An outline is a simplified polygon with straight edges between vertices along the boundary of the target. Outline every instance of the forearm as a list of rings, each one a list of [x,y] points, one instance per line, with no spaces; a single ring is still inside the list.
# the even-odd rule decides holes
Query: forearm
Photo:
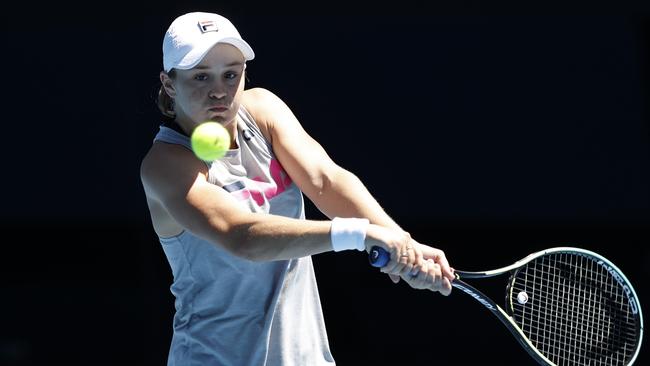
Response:
[[[332,242],[332,228],[333,222],[329,220],[308,220],[291,218],[272,214],[254,213],[243,210],[220,210],[213,205],[209,207],[202,207],[185,211],[183,215],[177,215],[178,222],[186,229],[198,236],[238,257],[244,258],[252,261],[269,261],[299,258],[334,250],[349,249],[359,249],[363,242],[353,248],[339,245],[335,247]]]
[[[206,182],[196,182],[186,197],[172,197],[167,199],[164,209],[179,226],[236,256],[255,261],[268,261],[303,257],[332,250],[330,234],[330,220],[305,220],[270,214],[251,212],[241,206],[239,202],[224,190]]]
[[[255,261],[270,261],[304,257],[325,252],[332,250],[330,231],[331,222],[327,221],[305,220],[293,219],[275,215],[252,214],[253,220],[243,220],[233,225],[226,238],[237,255]]]
[[[340,168],[323,182],[323,186],[316,197],[310,198],[318,208],[322,212],[330,218],[337,216],[344,217],[361,217],[369,219],[371,223],[390,228],[401,229],[397,223],[388,215],[355,174]]]

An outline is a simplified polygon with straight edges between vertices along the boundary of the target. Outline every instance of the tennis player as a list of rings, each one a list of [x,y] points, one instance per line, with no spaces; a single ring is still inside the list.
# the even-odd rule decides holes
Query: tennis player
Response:
[[[171,290],[175,298],[175,313],[168,365],[334,365],[334,359],[330,351],[311,256],[319,253],[350,250],[367,251],[375,245],[385,248],[394,258],[382,270],[396,282],[401,278],[414,288],[450,293],[453,275],[443,251],[416,242],[388,216],[355,175],[334,163],[320,145],[308,135],[290,109],[278,96],[265,89],[245,89],[245,64],[254,58],[253,50],[229,20],[218,14],[195,12],[181,15],[171,23],[163,38],[163,67],[158,105],[163,115],[161,127],[141,165],[141,177],[153,225],[170,265],[174,278]],[[231,134],[230,149],[224,158],[207,164],[192,153],[189,136],[197,125],[207,120],[221,123]],[[305,220],[303,194],[307,196],[330,220]]]

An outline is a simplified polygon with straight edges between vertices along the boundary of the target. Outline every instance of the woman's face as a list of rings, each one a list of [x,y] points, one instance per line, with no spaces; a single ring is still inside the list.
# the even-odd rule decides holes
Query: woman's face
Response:
[[[161,76],[166,91],[174,100],[174,108],[177,122],[188,127],[192,127],[206,121],[216,121],[226,126],[235,120],[240,104],[240,95],[244,88],[244,73],[245,63],[244,56],[238,48],[229,44],[217,43],[206,55],[198,65],[191,69],[185,70],[176,69],[176,77],[172,80],[164,72]]]

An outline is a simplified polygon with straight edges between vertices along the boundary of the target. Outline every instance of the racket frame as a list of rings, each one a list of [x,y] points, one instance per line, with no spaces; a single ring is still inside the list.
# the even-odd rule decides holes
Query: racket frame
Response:
[[[516,323],[509,311],[506,311],[490,298],[462,279],[476,279],[492,277],[512,272],[506,291],[506,301],[512,301],[512,285],[516,272],[528,263],[538,258],[549,254],[566,253],[575,253],[595,260],[597,264],[606,269],[622,287],[628,299],[633,314],[638,314],[640,322],[638,342],[635,352],[628,364],[632,366],[639,354],[643,337],[643,316],[638,298],[631,284],[619,268],[610,261],[597,253],[580,248],[570,247],[555,247],[533,253],[508,266],[488,271],[477,272],[455,271],[456,279],[452,282],[452,286],[462,291],[480,303],[495,315],[515,337],[527,352],[540,364],[553,366],[557,365],[544,356],[531,342]]]

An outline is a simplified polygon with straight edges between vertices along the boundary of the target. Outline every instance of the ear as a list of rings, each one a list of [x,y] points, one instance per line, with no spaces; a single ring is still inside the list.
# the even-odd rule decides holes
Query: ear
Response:
[[[176,93],[174,88],[173,81],[166,72],[162,71],[160,73],[160,78],[161,84],[168,95],[169,97],[174,98]]]

